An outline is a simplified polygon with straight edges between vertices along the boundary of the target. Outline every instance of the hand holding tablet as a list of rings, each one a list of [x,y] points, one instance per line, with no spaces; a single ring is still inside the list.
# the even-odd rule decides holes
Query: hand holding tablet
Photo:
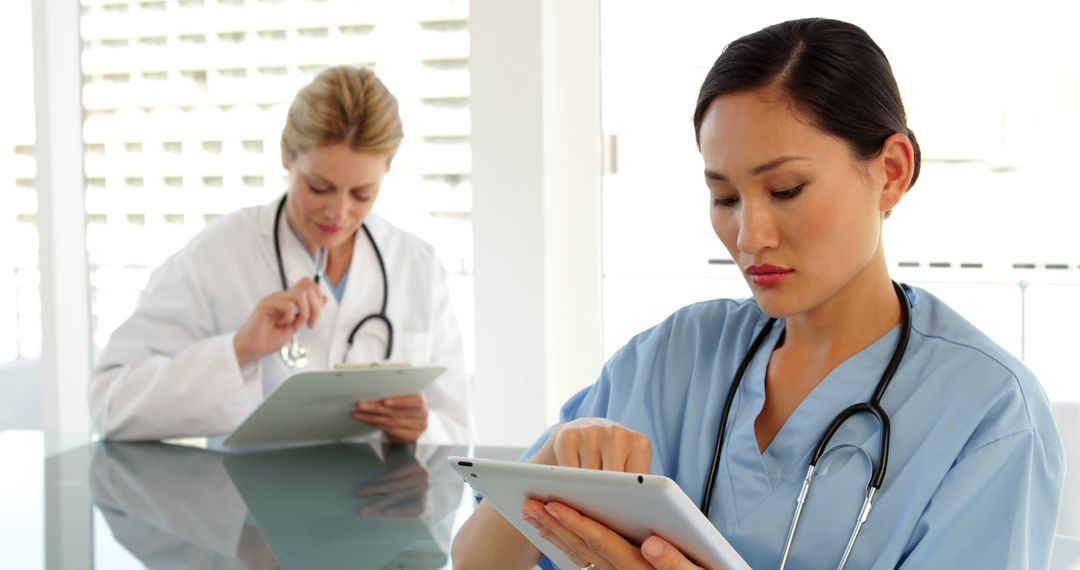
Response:
[[[587,566],[593,560],[574,560],[554,543],[560,542],[574,551],[573,537],[554,537],[554,542],[545,538],[521,517],[523,504],[531,498],[542,503],[558,502],[571,508],[564,510],[554,505],[554,513],[573,516],[573,510],[599,523],[622,536],[633,546],[633,550],[650,536],[658,535],[674,546],[693,562],[706,568],[739,570],[750,569],[735,550],[673,481],[662,476],[457,457],[450,457],[450,465],[511,524],[560,568],[573,569]]]

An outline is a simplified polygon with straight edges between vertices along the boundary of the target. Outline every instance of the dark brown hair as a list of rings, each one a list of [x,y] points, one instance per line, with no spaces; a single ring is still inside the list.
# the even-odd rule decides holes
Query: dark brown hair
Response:
[[[906,135],[914,146],[914,168],[910,185],[914,184],[920,169],[921,152],[913,132],[908,128],[906,114],[891,67],[884,53],[865,31],[855,25],[835,20],[814,18],[788,21],[768,27],[738,39],[727,46],[707,74],[700,91],[694,116],[695,135],[700,146],[700,130],[703,118],[712,101],[723,95],[765,88],[774,89],[820,129],[845,141],[861,161],[880,155],[886,138],[898,133]]]

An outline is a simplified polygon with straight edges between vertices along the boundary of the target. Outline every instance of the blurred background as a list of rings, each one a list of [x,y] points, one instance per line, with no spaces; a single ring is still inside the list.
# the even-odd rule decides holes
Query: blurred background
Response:
[[[526,49],[509,35],[494,1],[420,0],[393,2],[334,0],[80,0],[77,57],[63,72],[79,77],[81,116],[51,125],[81,142],[81,162],[52,168],[81,173],[82,187],[40,188],[35,147],[44,94],[35,93],[35,60],[65,65],[33,31],[31,0],[0,2],[0,40],[9,79],[0,95],[0,343],[0,428],[53,429],[43,417],[55,397],[80,402],[87,377],[65,377],[50,391],[43,357],[43,311],[53,293],[44,296],[40,256],[75,235],[85,244],[85,284],[69,277],[54,286],[85,291],[86,319],[71,319],[92,361],[131,310],[152,269],[216,217],[244,206],[270,202],[284,190],[278,143],[285,112],[296,90],[326,65],[371,65],[400,101],[407,136],[376,207],[383,216],[434,244],[451,277],[454,304],[464,334],[469,371],[476,376],[480,441],[525,445],[553,418],[565,397],[594,380],[602,362],[631,337],[687,303],[750,293],[708,223],[708,200],[691,126],[694,99],[705,72],[727,42],[773,22],[804,16],[832,16],[862,25],[889,55],[924,155],[921,179],[886,224],[886,249],[894,278],[930,289],[1033,369],[1055,403],[1080,403],[1080,372],[1067,358],[1076,343],[1080,303],[1080,184],[1071,173],[1080,125],[1080,62],[1069,42],[1070,7],[1049,1],[1017,3],[910,2],[901,6],[838,1],[753,4],[681,0],[662,3],[603,0],[586,4],[590,17],[579,19],[557,2],[527,3],[538,10],[521,18],[536,23]],[[536,80],[541,109],[558,109],[550,102],[583,97],[597,127],[583,134],[596,153],[579,200],[550,190],[564,135],[582,133],[547,128],[555,114],[535,113],[544,144],[532,156],[539,169],[521,175],[521,189],[545,192],[542,212],[496,206],[515,186],[481,185],[481,172],[512,168],[518,147],[493,148],[500,129],[515,128],[505,109],[474,103],[515,97],[520,72]],[[39,243],[43,191],[56,201],[84,203],[83,222]],[[492,255],[485,244],[519,235],[503,224],[542,215],[544,238],[531,250]],[[575,295],[579,277],[597,289],[583,297],[588,318],[578,321],[551,313],[561,294]],[[539,386],[522,429],[505,431],[517,411],[492,411],[490,405]],[[513,260],[534,256],[536,295],[506,287]],[[544,354],[535,367],[485,357],[524,343]],[[503,321],[491,316],[519,303],[536,303],[539,317]],[[599,88],[569,83],[554,62],[569,60]],[[595,241],[561,244],[557,237],[584,227]],[[568,356],[559,343],[567,339],[587,350]],[[560,260],[581,250],[587,262],[563,266]],[[577,39],[592,48],[564,55]]]

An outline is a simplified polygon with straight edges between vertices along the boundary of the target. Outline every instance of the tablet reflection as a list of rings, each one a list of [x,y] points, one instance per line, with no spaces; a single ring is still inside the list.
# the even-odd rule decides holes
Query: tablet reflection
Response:
[[[442,568],[447,566],[451,529],[463,490],[463,482],[447,467],[445,456],[463,452],[464,448],[438,447],[376,446],[365,444],[338,444],[235,455],[162,444],[99,442],[90,468],[93,497],[116,539],[147,567],[222,568]]]

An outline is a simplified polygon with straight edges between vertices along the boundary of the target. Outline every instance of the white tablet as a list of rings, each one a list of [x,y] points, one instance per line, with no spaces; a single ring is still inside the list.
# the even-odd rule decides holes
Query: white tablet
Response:
[[[506,519],[561,569],[579,568],[562,551],[540,537],[536,529],[521,519],[521,505],[529,497],[545,502],[556,500],[609,527],[637,545],[655,533],[677,546],[686,556],[702,566],[712,569],[749,570],[749,566],[673,480],[662,476],[593,470],[461,457],[449,457],[450,465]]]
[[[442,367],[411,367],[407,368],[373,368],[304,372],[291,376],[267,398],[225,439],[224,444],[231,447],[302,442],[317,442],[338,441],[365,435],[375,429],[349,416],[358,400],[376,400],[393,396],[421,392],[446,370]]]

